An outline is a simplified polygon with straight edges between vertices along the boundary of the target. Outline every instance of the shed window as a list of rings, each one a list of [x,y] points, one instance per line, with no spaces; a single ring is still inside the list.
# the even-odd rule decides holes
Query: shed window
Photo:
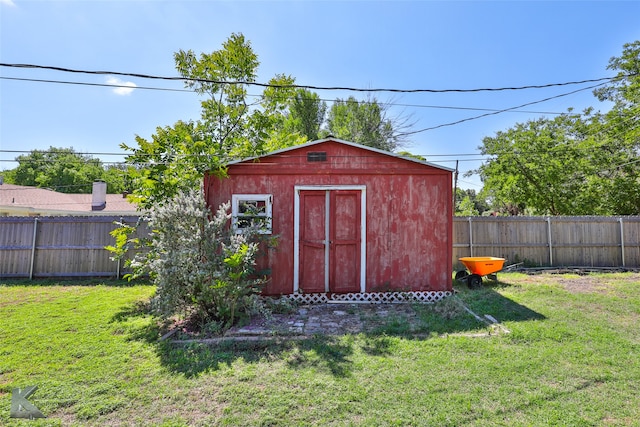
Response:
[[[257,228],[259,233],[264,234],[272,234],[272,195],[258,194],[238,194],[232,196],[232,225],[236,233],[242,233],[250,228]]]

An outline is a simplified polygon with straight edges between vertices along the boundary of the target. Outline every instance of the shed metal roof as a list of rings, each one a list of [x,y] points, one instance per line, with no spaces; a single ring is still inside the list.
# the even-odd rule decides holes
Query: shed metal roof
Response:
[[[255,160],[271,156],[285,153],[314,146],[322,143],[333,142],[357,148],[392,157],[417,163],[450,172],[454,172],[454,169],[449,168],[439,165],[411,157],[403,156],[398,154],[351,142],[331,137],[324,139],[312,141],[303,144],[285,148],[261,155],[241,159],[227,163],[228,165],[232,165]]]

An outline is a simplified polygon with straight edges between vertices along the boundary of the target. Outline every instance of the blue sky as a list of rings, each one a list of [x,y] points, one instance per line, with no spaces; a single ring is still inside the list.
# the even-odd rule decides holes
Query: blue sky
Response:
[[[291,75],[302,85],[410,89],[464,89],[510,87],[576,81],[613,76],[606,68],[610,57],[620,55],[624,43],[640,39],[640,1],[501,2],[497,1],[296,1],[42,1],[0,0],[0,63],[23,63],[86,70],[103,70],[167,76],[176,76],[172,54],[180,49],[207,52],[218,50],[232,32],[242,32],[250,41],[261,62],[257,81],[265,82],[279,72]],[[105,84],[115,77],[0,67],[0,169],[15,168],[15,150],[45,149],[50,146],[71,147],[82,153],[121,153],[120,143],[134,144],[135,134],[149,139],[157,127],[200,117],[199,99],[195,93],[145,90],[116,90],[104,87],[18,81],[7,78],[56,80]],[[598,102],[590,89],[520,109],[525,112],[509,112],[414,134],[405,149],[451,169],[459,159],[461,173],[480,165],[478,150],[483,138],[521,122],[566,111],[570,107],[580,111],[590,106],[605,112],[609,106]],[[389,114],[409,117],[415,131],[487,113],[467,108],[504,109],[587,88],[588,84],[542,89],[471,93],[409,94],[375,93],[379,101],[392,103]],[[120,76],[120,81],[135,85],[182,89],[180,82],[163,82]],[[351,95],[363,100],[366,94],[318,90],[321,97],[330,100]],[[461,188],[481,189],[476,177],[461,178]],[[121,161],[123,156],[98,155],[104,162]]]

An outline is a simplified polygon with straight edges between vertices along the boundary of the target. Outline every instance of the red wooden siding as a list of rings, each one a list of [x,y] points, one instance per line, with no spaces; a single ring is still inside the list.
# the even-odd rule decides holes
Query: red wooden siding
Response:
[[[328,140],[265,156],[255,161],[246,161],[229,165],[228,178],[207,177],[205,189],[208,203],[214,208],[231,199],[232,194],[272,194],[273,233],[279,236],[278,246],[267,257],[272,273],[270,282],[265,289],[265,294],[285,294],[293,292],[294,274],[294,186],[364,186],[366,199],[366,244],[360,241],[360,190],[329,190],[329,233],[330,237],[329,282],[335,285],[332,292],[360,291],[360,265],[357,260],[361,250],[366,250],[366,291],[403,290],[451,290],[452,252],[452,171],[336,141]],[[325,292],[325,281],[326,191],[305,190],[300,191],[300,258],[299,287],[305,292]],[[307,152],[326,152],[326,161],[309,162]]]

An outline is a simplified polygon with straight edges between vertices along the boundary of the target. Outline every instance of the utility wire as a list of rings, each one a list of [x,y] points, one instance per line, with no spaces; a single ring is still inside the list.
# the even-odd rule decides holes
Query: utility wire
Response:
[[[512,107],[506,109],[495,111],[447,123],[412,131],[400,133],[397,136],[403,137],[419,133],[444,127],[451,126],[478,119],[493,115],[495,115],[506,112],[532,105],[567,96],[579,92],[595,88],[607,84],[605,82],[572,91],[558,95]]]
[[[1,67],[36,69],[43,69],[63,72],[84,74],[103,75],[112,75],[161,80],[194,82],[224,85],[240,85],[255,86],[269,88],[282,88],[322,90],[333,90],[363,92],[419,93],[448,93],[452,92],[459,93],[484,92],[491,91],[507,91],[531,89],[536,89],[610,81],[616,79],[638,75],[638,73],[633,73],[623,76],[605,77],[594,79],[537,85],[530,85],[509,87],[489,88],[459,89],[406,89],[384,88],[360,88],[337,86],[326,86],[304,85],[291,84],[287,85],[264,83],[249,81],[229,81],[197,78],[161,76],[126,72],[81,70],[52,66],[47,66],[31,64],[22,64],[0,63]]]
[[[0,79],[7,80],[44,83],[105,87],[114,88],[139,89],[161,91],[197,93],[195,90],[141,86],[134,86],[111,84],[105,84],[71,81],[39,79],[26,78],[6,77],[0,76]],[[391,106],[419,108],[442,109],[458,110],[477,111],[502,111],[497,109],[469,107],[433,105],[413,104],[407,104],[391,102],[384,102],[384,104]],[[517,110],[510,110],[507,112],[533,114],[559,115],[564,114],[559,112],[539,111]],[[318,98],[319,101],[335,103],[336,99]],[[355,101],[359,104],[365,104],[370,101],[365,100],[363,101]],[[248,94],[249,97],[262,97],[262,95]],[[293,99],[293,97],[275,97],[279,99]]]
[[[137,86],[120,85],[112,84],[101,84],[97,83],[77,82],[56,80],[34,79],[23,78],[9,77],[0,77],[0,79],[20,81],[35,82],[49,83],[64,84],[74,85],[91,86],[106,87],[115,88],[138,89],[149,90],[164,91],[181,92],[189,92],[193,93],[193,90],[184,89],[162,88],[155,87]]]
[[[451,122],[429,127],[407,132],[400,132],[394,136],[399,138],[441,128],[443,127],[452,126],[474,120],[507,112],[513,112],[521,108],[533,105],[574,94],[580,92],[602,86],[606,84],[606,82],[590,86],[546,98],[512,107],[507,108],[500,110],[491,110],[487,113]],[[116,85],[100,84],[87,84],[94,86],[114,86]],[[121,87],[131,88],[131,86],[123,86]]]

